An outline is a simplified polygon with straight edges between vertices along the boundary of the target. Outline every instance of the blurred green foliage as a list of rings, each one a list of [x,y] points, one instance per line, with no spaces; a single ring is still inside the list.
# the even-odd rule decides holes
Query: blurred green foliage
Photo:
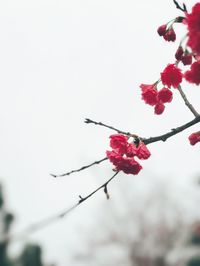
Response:
[[[13,259],[10,258],[8,254],[8,250],[9,242],[4,239],[8,239],[12,223],[13,223],[14,219],[14,215],[11,213],[7,212],[5,205],[5,199],[4,199],[2,186],[0,184],[0,266],[44,266],[44,265],[42,261],[42,249],[39,245],[35,244],[27,244],[17,258]]]

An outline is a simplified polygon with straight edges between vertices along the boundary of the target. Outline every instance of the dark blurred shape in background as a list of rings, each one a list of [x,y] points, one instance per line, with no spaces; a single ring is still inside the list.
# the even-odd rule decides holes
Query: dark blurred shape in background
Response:
[[[5,205],[5,198],[4,200],[2,185],[0,185],[0,266],[48,266],[44,264],[43,265],[42,256],[42,248],[37,244],[26,244],[21,253],[17,257],[17,258],[12,259],[9,257],[8,250],[9,243],[8,238],[9,240],[9,235],[12,223],[14,219],[14,215],[11,213],[7,212]]]

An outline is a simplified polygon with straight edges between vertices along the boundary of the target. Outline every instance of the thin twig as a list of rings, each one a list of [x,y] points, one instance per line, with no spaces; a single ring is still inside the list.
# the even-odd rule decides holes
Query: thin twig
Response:
[[[77,203],[66,209],[54,215],[35,223],[31,225],[22,232],[16,235],[8,237],[2,240],[3,242],[8,241],[19,240],[25,238],[27,235],[39,230],[53,223],[54,222],[59,220],[63,218],[70,213],[81,204],[87,200],[95,194],[100,190],[103,189],[106,194],[107,200],[109,196],[107,189],[108,184],[114,179],[119,172],[115,172],[115,174],[109,179],[104,183],[96,189],[84,197],[79,196],[80,199],[79,199]]]
[[[112,179],[116,178],[115,177],[119,172],[120,171],[116,172],[115,173],[112,177],[99,187],[95,190],[92,192],[87,196],[83,198],[81,197],[79,201],[79,204],[83,202],[89,198],[93,195],[98,191],[103,188],[107,190],[107,186],[112,180]]]
[[[128,136],[132,136],[133,135],[129,132],[125,132],[121,130],[115,128],[111,126],[105,124],[101,122],[97,122],[90,119],[86,118],[84,122],[88,124],[91,124],[89,123],[93,124],[105,127],[113,130],[117,132],[118,133],[120,133]]]
[[[182,89],[180,85],[179,84],[178,90],[185,103],[185,104],[193,114],[196,118],[197,116],[198,118],[199,114],[195,109],[191,103],[190,103]]]
[[[107,160],[107,157],[104,158],[99,160],[92,163],[88,165],[82,166],[81,168],[69,171],[69,172],[62,174],[54,175],[56,174],[49,174],[55,178],[60,177],[61,177],[69,175],[73,173],[79,172],[88,168],[94,165],[99,164],[104,161]]]
[[[176,6],[176,8],[184,12],[187,12],[187,9],[185,4],[183,2],[183,6],[182,8],[176,0],[173,0],[173,1]]]

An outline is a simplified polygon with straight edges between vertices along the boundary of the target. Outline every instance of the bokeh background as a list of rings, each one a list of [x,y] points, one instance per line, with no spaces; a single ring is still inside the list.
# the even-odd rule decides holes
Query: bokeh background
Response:
[[[156,34],[157,27],[182,14],[171,1],[147,0],[100,0],[54,0],[16,1],[0,1],[0,126],[0,159],[1,163],[0,180],[3,186],[6,206],[15,216],[12,231],[13,235],[24,230],[28,226],[77,203],[78,195],[84,196],[108,179],[112,174],[112,166],[107,162],[76,174],[56,179],[51,177],[49,173],[62,173],[105,157],[105,152],[109,147],[109,135],[114,132],[105,128],[84,124],[84,118],[90,118],[145,137],[159,135],[192,119],[192,115],[183,103],[178,92],[174,90],[174,101],[167,105],[163,115],[155,116],[152,108],[144,104],[141,100],[139,85],[143,83],[151,84],[159,78],[160,73],[168,63],[173,63],[178,43],[167,43]],[[186,227],[199,217],[200,192],[198,187],[199,169],[199,146],[190,146],[187,138],[189,134],[200,129],[198,125],[170,139],[165,143],[157,143],[149,145],[152,154],[151,158],[143,163],[144,170],[137,176],[120,175],[109,185],[110,201],[106,201],[104,193],[100,192],[65,218],[35,233],[26,235],[22,240],[11,243],[9,250],[10,256],[16,257],[26,242],[35,242],[43,247],[43,260],[47,263],[54,263],[59,266],[72,265],[85,265],[85,254],[92,241],[97,241],[99,234],[109,237],[114,225],[112,213],[128,213],[129,207],[133,208],[133,214],[123,216],[123,223],[119,223],[117,232],[126,227],[127,235],[138,231],[135,218],[145,220],[145,224],[152,220],[158,222],[161,217],[173,224],[180,219]],[[120,254],[121,250],[116,252],[106,248],[93,261],[90,265],[110,265],[109,258],[113,263],[112,254]],[[189,99],[198,110],[199,104],[199,88],[184,83],[183,88]],[[186,29],[176,24],[177,40],[181,39]],[[185,1],[189,11],[196,1]],[[122,261],[117,258],[115,265],[132,265]],[[129,231],[125,222],[130,225]],[[148,210],[148,215],[142,218]],[[145,246],[143,242],[138,247]]]

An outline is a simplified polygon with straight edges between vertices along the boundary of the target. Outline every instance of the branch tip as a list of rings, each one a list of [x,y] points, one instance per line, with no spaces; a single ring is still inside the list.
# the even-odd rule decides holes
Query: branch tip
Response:
[[[183,7],[181,7],[179,3],[175,0],[173,0],[174,4],[175,4],[176,8],[184,12],[187,12],[187,9],[185,4],[183,2]]]
[[[57,178],[57,175],[53,174],[50,174],[50,176],[54,177],[52,178]]]
[[[107,200],[111,199],[110,198],[110,196],[108,192],[107,185],[105,185],[104,188],[104,192],[106,196]]]

